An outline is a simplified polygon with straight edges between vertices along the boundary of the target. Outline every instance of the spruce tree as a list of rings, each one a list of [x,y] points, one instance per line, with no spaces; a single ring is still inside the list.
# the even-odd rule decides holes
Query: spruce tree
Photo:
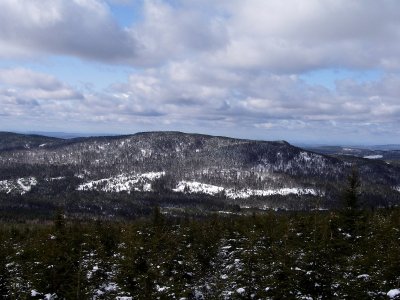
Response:
[[[354,211],[358,209],[359,207],[359,189],[361,184],[360,181],[359,174],[358,170],[354,167],[351,172],[347,179],[348,184],[344,192],[343,198],[345,207],[346,210],[350,211]]]

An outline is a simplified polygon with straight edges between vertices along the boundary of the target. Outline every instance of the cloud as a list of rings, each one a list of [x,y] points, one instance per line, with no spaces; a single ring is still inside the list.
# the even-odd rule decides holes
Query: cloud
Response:
[[[147,66],[162,65],[167,62],[174,60],[184,60],[225,47],[228,41],[228,37],[225,25],[221,16],[209,10],[204,9],[203,5],[196,5],[196,1],[180,2],[178,1],[175,6],[166,1],[154,0],[145,0],[143,7],[143,21],[131,28],[131,32],[138,44],[138,57],[137,64]]]
[[[127,64],[133,66],[151,66],[163,64],[167,60],[182,58],[191,53],[208,51],[224,46],[226,37],[224,26],[217,17],[209,19],[210,15],[202,11],[190,6],[180,9],[166,2],[154,0],[145,0],[143,7],[143,22],[136,22],[132,28],[121,28],[106,1],[97,0],[47,0],[39,1],[17,0],[5,0],[0,3],[0,17],[2,21],[0,26],[0,57],[6,58],[25,57],[31,57],[43,55],[66,55],[111,64]],[[129,1],[117,1],[118,6],[122,4],[129,5]],[[126,9],[135,9],[131,7]]]
[[[109,129],[113,123],[117,131],[135,124],[136,128],[175,129],[199,131],[252,134],[274,133],[279,134],[317,132],[328,140],[330,134],[356,136],[390,134],[398,138],[397,124],[400,120],[399,98],[400,94],[400,43],[400,3],[396,0],[361,0],[291,1],[291,5],[279,0],[223,0],[219,1],[203,0],[143,0],[143,5],[134,5],[128,0],[45,0],[41,1],[5,0],[0,3],[0,57],[74,56],[86,60],[127,66],[127,79],[123,82],[116,82],[107,89],[78,91],[49,74],[38,73],[25,68],[0,69],[0,113],[9,117],[50,116],[57,122],[71,119],[78,124],[91,124]],[[382,78],[361,81],[350,77],[336,82],[335,88],[327,88],[304,81],[301,75],[307,72],[330,68],[352,70],[380,70]],[[141,9],[139,18],[128,28],[121,28],[110,5],[126,5],[127,9]]]
[[[131,106],[140,112],[156,108],[160,115],[170,120],[194,120],[217,119],[226,126],[242,124],[248,127],[267,128],[273,128],[277,124],[291,128],[290,124],[302,124],[306,127],[316,122],[349,122],[353,124],[364,124],[370,122],[381,122],[385,123],[396,122],[400,116],[399,105],[395,95],[399,95],[398,86],[399,76],[393,75],[384,77],[377,81],[370,82],[342,81],[337,83],[337,91],[309,84],[294,75],[277,75],[266,72],[262,73],[255,73],[251,71],[228,71],[224,69],[212,69],[193,63],[184,62],[180,64],[172,63],[162,68],[149,70],[139,74],[132,75],[126,83],[114,86],[111,90],[125,107]]]
[[[112,17],[108,7],[103,1],[89,0],[45,0],[39,1],[17,0],[5,0],[0,2],[0,17],[2,21],[0,27],[0,57],[24,56],[43,55],[65,55],[111,63],[119,63],[128,61],[135,56],[135,43],[130,34],[125,30],[120,28]]]
[[[18,105],[35,106],[39,105],[39,101],[44,101],[73,100],[82,99],[83,95],[79,92],[73,89],[52,76],[47,74],[35,72],[31,70],[22,68],[15,68],[13,69],[0,69],[0,104],[4,105]]]
[[[398,55],[400,49],[400,3],[395,0],[365,0],[347,1],[343,0],[309,1],[293,0],[290,5],[279,0],[219,1],[199,0],[181,1],[144,0],[140,18],[129,28],[121,28],[109,6],[115,2],[96,0],[47,0],[39,1],[17,0],[5,0],[0,2],[0,17],[2,21],[0,26],[0,57],[10,57],[17,55],[66,55],[113,64],[126,64],[140,67],[161,66],[172,61],[200,59],[214,66],[238,69],[267,70],[280,73],[294,73],[317,69],[334,67],[353,68],[382,68],[388,70],[400,70],[400,59]],[[126,9],[139,9],[130,7]]]
[[[22,68],[14,68],[12,69],[0,69],[0,83],[5,84],[12,86],[16,86],[26,88],[36,88],[46,90],[52,90],[60,88],[62,85],[62,83],[52,76],[47,74],[39,73],[33,71],[28,69]]]
[[[333,90],[309,84],[295,75],[276,74],[220,69],[209,69],[194,62],[174,63],[160,68],[150,69],[130,76],[126,82],[116,84],[101,92],[92,92],[78,93],[52,76],[25,69],[8,69],[0,71],[0,114],[9,118],[31,120],[32,124],[44,119],[53,124],[89,124],[104,131],[114,128],[120,132],[130,132],[129,128],[158,129],[177,129],[239,136],[256,137],[263,134],[278,139],[288,135],[297,136],[306,136],[311,132],[316,133],[308,138],[315,139],[317,135],[326,140],[332,136],[359,137],[373,135],[396,137],[397,125],[400,120],[400,105],[396,99],[400,77],[393,73],[375,81],[361,82],[350,80],[337,81],[337,89]],[[17,74],[25,76],[9,76]]]
[[[281,72],[300,72],[312,69],[335,67],[356,68],[372,68],[399,69],[400,60],[396,54],[400,50],[397,41],[400,34],[400,5],[396,0],[374,1],[353,1],[335,0],[320,1],[316,0],[304,1],[299,0],[291,1],[290,5],[282,1],[274,1],[255,0],[251,1],[233,1],[226,7],[230,17],[226,23],[230,36],[229,44],[212,56],[215,62],[229,67],[258,69],[267,67],[270,71]]]

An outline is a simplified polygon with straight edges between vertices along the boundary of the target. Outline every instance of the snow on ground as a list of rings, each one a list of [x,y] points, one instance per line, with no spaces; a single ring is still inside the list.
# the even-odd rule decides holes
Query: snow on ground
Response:
[[[11,181],[7,180],[2,180],[4,181],[0,181],[0,191],[2,192],[6,192],[7,194],[11,192],[13,190],[13,186]]]
[[[187,193],[202,193],[211,195],[215,195],[219,193],[224,193],[228,198],[235,199],[243,199],[255,196],[287,195],[292,194],[303,195],[307,194],[316,196],[320,194],[318,191],[308,188],[286,188],[261,190],[251,189],[241,189],[225,188],[220,186],[191,181],[180,181],[173,191]],[[99,190],[107,192],[138,191],[152,191],[151,183],[155,180],[165,175],[165,172],[150,172],[141,174],[123,174],[113,177],[86,182],[78,186],[77,190],[85,191],[94,190]],[[0,181],[0,192],[10,193],[15,192],[22,194],[29,192],[33,186],[37,184],[37,179],[31,176],[26,178],[13,179]],[[60,180],[64,178],[60,177],[58,178],[52,178],[49,180]],[[393,188],[400,192],[400,186]]]
[[[358,275],[357,278],[360,279],[367,280],[371,277],[367,274],[360,274],[362,275]]]
[[[394,187],[393,189],[399,192],[400,192],[400,186],[396,186],[398,187]]]
[[[32,177],[25,177],[27,178],[12,179],[0,181],[0,192],[4,192],[8,194],[12,192],[17,192],[21,194],[21,195],[26,193],[30,191],[32,187],[36,185],[38,183],[37,182],[36,178]]]
[[[199,193],[203,193],[207,194],[212,195],[218,194],[224,190],[224,188],[218,186],[196,182],[180,181],[177,186],[173,191],[178,192]]]
[[[400,295],[400,289],[394,289],[390,290],[387,294],[388,297],[392,299],[393,299]]]
[[[57,177],[49,178],[48,181],[56,181],[65,179],[67,177],[61,176],[59,177]]]
[[[163,172],[148,172],[150,173],[137,174],[133,175],[123,174],[117,176],[93,181],[87,182],[78,186],[77,190],[87,191],[88,190],[101,190],[107,192],[114,192],[129,191],[136,190],[151,191],[151,182],[160,177],[166,174]]]
[[[381,155],[366,155],[368,156],[364,156],[363,158],[370,159],[381,159],[384,157]]]
[[[140,177],[145,178],[150,180],[154,180],[160,178],[160,177],[165,175],[165,172],[147,172],[149,173],[144,173],[139,175]]]
[[[316,196],[318,195],[318,192],[313,189],[305,188],[283,188],[279,189],[257,190],[248,189],[242,190],[237,190],[229,189],[226,191],[226,195],[230,198],[236,199],[237,198],[248,198],[251,196],[261,196],[282,195],[286,196],[284,195],[294,194],[301,195],[308,194]]]
[[[301,195],[308,194],[316,196],[319,194],[316,190],[308,188],[288,188],[274,189],[262,190],[244,189],[238,190],[230,188],[226,189],[224,187],[196,182],[180,181],[177,186],[173,191],[177,192],[192,193],[203,193],[211,195],[215,195],[219,193],[224,192],[227,197],[232,199],[241,198],[248,198],[252,196],[262,196],[281,195],[285,195],[294,194]]]
[[[300,152],[299,157],[300,158],[305,161],[310,161],[312,158],[310,154],[306,152]]]

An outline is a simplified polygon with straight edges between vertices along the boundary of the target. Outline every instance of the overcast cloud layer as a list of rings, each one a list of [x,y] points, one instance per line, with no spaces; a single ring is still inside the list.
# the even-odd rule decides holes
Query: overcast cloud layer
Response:
[[[219,1],[199,0],[172,1],[150,0],[139,1],[119,0],[2,0],[0,4],[0,130],[30,130],[131,133],[142,130],[177,130],[265,139],[286,139],[297,142],[344,143],[399,143],[400,100],[400,2],[396,0],[301,0],[286,1],[278,0],[223,0]],[[46,65],[49,58],[56,59],[63,56],[82,60],[81,68],[85,68],[85,64],[128,69],[125,80],[113,80],[111,73],[108,88],[92,89],[61,80],[63,67],[62,62],[45,72],[32,69],[31,64],[35,61]],[[321,70],[345,70],[351,75],[336,80],[334,88],[305,79],[310,72],[317,74]],[[115,8],[129,10],[136,16],[128,27],[121,27],[121,16],[114,12]],[[81,78],[82,70],[76,69],[76,78],[84,82],[95,82],[96,78]],[[362,75],[372,71],[380,75],[374,79]]]

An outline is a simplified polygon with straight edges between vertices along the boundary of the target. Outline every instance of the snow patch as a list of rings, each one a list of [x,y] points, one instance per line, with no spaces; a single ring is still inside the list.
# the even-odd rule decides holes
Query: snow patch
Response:
[[[310,153],[304,152],[300,152],[299,157],[305,161],[306,161],[306,162],[311,160],[313,158],[308,154]]]
[[[129,192],[133,190],[140,191],[152,191],[151,182],[165,175],[165,172],[147,172],[149,173],[137,174],[133,175],[123,174],[117,176],[88,182],[82,184],[78,186],[77,190],[85,191],[94,190],[99,190],[107,192],[120,192],[125,191]]]
[[[152,151],[151,150],[141,149],[140,148],[141,153],[144,158],[147,158],[151,156],[152,155]]]
[[[213,185],[197,182],[184,181],[180,181],[177,186],[173,191],[177,192],[190,193],[202,193],[206,194],[213,195],[224,192],[227,197],[233,199],[242,198],[240,199],[248,198],[252,196],[261,196],[282,195],[287,196],[285,195],[294,194],[301,195],[308,194],[316,196],[320,194],[320,193],[313,189],[307,188],[288,188],[274,189],[262,190],[244,189],[238,190],[230,188],[225,189],[224,187]]]
[[[37,180],[33,177],[28,177],[30,178],[21,178],[17,180],[17,182],[20,187],[23,191],[21,194],[23,194],[30,191],[32,187],[33,186],[37,184]]]
[[[381,155],[366,155],[368,156],[364,156],[363,158],[368,159],[381,159],[384,157]]]
[[[32,187],[36,185],[37,185],[37,181],[35,177],[28,177],[26,178],[12,179],[0,181],[0,192],[4,192],[8,194],[14,192],[20,193],[22,195],[30,191],[31,191]]]
[[[203,193],[207,194],[214,195],[223,191],[225,189],[223,188],[218,186],[196,182],[180,181],[177,186],[173,191],[178,192],[199,193]]]
[[[360,274],[362,275],[358,275],[357,278],[358,279],[368,280],[370,277],[368,274]]]
[[[65,176],[62,176],[58,177],[54,177],[49,179],[49,181],[57,181],[62,180],[66,178]]]
[[[392,299],[398,296],[399,294],[400,296],[400,289],[393,289],[391,290],[387,293],[387,296]]]
[[[162,286],[156,285],[156,290],[159,292],[163,292],[168,290],[170,288],[166,286]]]
[[[112,282],[108,283],[104,288],[105,291],[114,291],[118,290],[118,285],[116,283]]]

